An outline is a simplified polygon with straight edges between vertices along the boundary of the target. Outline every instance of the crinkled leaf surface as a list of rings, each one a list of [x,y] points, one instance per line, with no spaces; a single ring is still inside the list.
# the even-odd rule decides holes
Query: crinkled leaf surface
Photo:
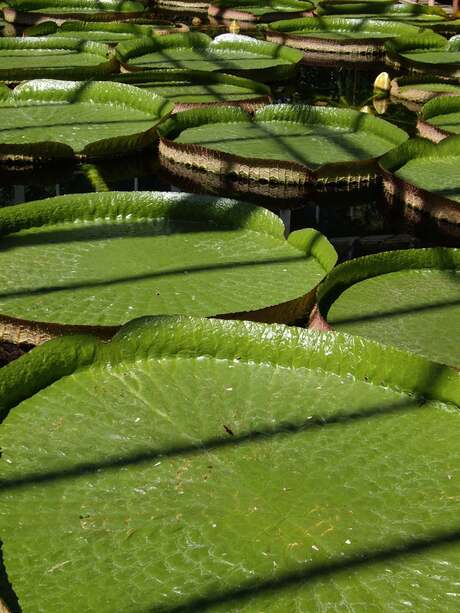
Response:
[[[145,9],[144,3],[130,0],[30,0],[8,0],[7,4],[18,11],[49,14],[71,13],[76,14],[80,13],[84,14],[99,13],[106,11],[121,13],[126,12],[143,12]]]
[[[111,44],[139,37],[146,37],[154,35],[160,29],[171,29],[173,32],[175,27],[172,22],[160,21],[156,23],[153,21],[147,25],[122,22],[95,22],[73,21],[65,21],[60,27],[54,22],[48,22],[42,23],[27,30],[27,36],[70,37]]]
[[[385,156],[381,161],[382,166],[410,184],[449,199],[460,201],[460,178],[458,170],[460,166],[460,136],[451,136],[436,144],[420,139],[411,139]]]
[[[420,83],[415,83],[408,85],[402,85],[399,89],[400,92],[410,91],[415,89],[424,91],[444,93],[456,93],[460,95],[460,85],[450,84],[452,83],[432,82],[424,82]]]
[[[290,0],[265,0],[263,5],[257,3],[252,0],[243,1],[233,0],[215,0],[211,2],[211,6],[226,10],[232,10],[250,14],[257,16],[262,16],[275,13],[304,12],[314,9],[314,4],[308,1]]]
[[[75,39],[62,37],[57,38],[35,37],[20,37],[16,38],[0,38],[0,78],[18,81],[29,78],[60,75],[60,71],[64,70],[78,78],[80,74],[91,73],[91,67],[95,75],[100,71],[110,72],[111,68],[108,59],[109,48],[101,43],[86,42]]]
[[[460,155],[456,156],[450,156],[439,159],[427,158],[419,158],[409,161],[400,168],[395,174],[399,177],[412,184],[427,190],[460,202],[460,177],[458,171],[460,163]]]
[[[405,133],[380,120],[375,123],[362,113],[356,111],[330,108],[326,109],[314,107],[289,105],[273,105],[257,111],[253,119],[244,113],[229,115],[225,122],[219,122],[215,114],[212,118],[209,112],[209,122],[201,120],[197,126],[189,127],[180,132],[174,141],[184,144],[198,144],[207,148],[241,156],[298,162],[314,169],[328,163],[341,161],[363,160],[380,156],[406,137]],[[196,117],[204,118],[206,113],[202,113]]]
[[[154,40],[143,39],[121,43],[117,47],[117,51],[120,61],[130,68],[140,70],[153,69],[157,70],[170,68],[195,70],[236,72],[258,70],[277,67],[284,67],[289,68],[298,63],[304,55],[296,50],[246,36],[229,34],[220,35],[213,40],[203,34],[197,33],[168,35]]]
[[[317,285],[336,262],[335,251],[322,235],[314,230],[303,230],[292,234],[288,242],[284,239],[282,222],[273,214],[258,207],[236,201],[199,196],[149,192],[111,192],[59,197],[0,211],[0,226],[5,234],[13,228],[19,231],[3,237],[0,258],[0,312],[14,317],[66,324],[119,325],[135,317],[150,314],[191,314],[204,316],[258,309],[301,297]]]
[[[342,290],[336,289],[338,296],[334,299],[327,312],[327,320],[334,329],[363,336],[419,354],[433,360],[460,367],[460,250],[438,250],[440,266],[430,265],[426,260],[431,250],[423,250],[380,254],[352,261],[337,268],[334,274],[334,285],[338,288],[340,278],[346,280]],[[364,278],[352,282],[351,270],[357,271],[360,266],[364,272],[360,276]],[[386,265],[387,260],[398,260],[402,263],[392,271]],[[432,258],[436,257],[435,249]]]
[[[414,26],[396,22],[375,19],[326,16],[327,17],[308,17],[297,19],[278,21],[269,25],[270,30],[298,36],[344,40],[376,39],[380,38],[385,39],[405,35],[415,35],[419,30]]]
[[[18,153],[37,143],[43,143],[43,149],[36,154],[45,156],[49,142],[66,146],[76,154],[87,154],[92,146],[109,141],[107,153],[114,153],[135,148],[137,136],[149,132],[166,115],[171,111],[173,105],[154,93],[142,92],[132,86],[105,82],[85,82],[50,80],[34,80],[17,87],[10,96],[0,101],[0,120],[4,127],[0,134],[0,147],[8,153],[8,146],[16,147]]]
[[[422,112],[422,118],[426,118],[429,123],[451,134],[460,134],[460,95],[449,97],[448,104],[444,110],[443,108],[444,104],[438,104],[443,101],[434,99],[434,104],[426,105]],[[435,110],[438,106],[438,111]]]
[[[229,102],[256,98],[270,95],[270,89],[266,86],[255,81],[221,73],[201,71],[175,70],[169,70],[162,73],[158,71],[146,71],[130,73],[125,73],[114,78],[119,82],[129,83],[145,90],[152,91],[176,104],[189,103]]]
[[[66,338],[44,345],[0,372],[1,402],[12,409],[1,427],[2,440],[0,512],[4,562],[24,612],[94,611],[104,613],[135,611],[271,611],[390,610],[445,611],[455,610],[460,561],[458,503],[459,377],[454,371],[361,339],[288,328],[230,322],[164,319],[135,322],[104,348],[84,339]],[[14,404],[8,394],[26,381],[28,388]],[[30,381],[31,368],[41,380]]]

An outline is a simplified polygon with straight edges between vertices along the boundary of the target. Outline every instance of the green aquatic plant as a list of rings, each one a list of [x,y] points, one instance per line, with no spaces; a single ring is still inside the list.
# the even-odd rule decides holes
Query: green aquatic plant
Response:
[[[6,572],[23,611],[70,612],[159,611],[280,612],[309,608],[314,601],[330,609],[346,606],[355,611],[365,599],[366,607],[398,609],[408,597],[418,610],[427,611],[456,589],[458,578],[458,487],[457,480],[460,379],[454,370],[362,338],[277,326],[187,318],[145,318],[126,325],[110,343],[97,343],[93,337],[68,337],[50,341],[0,371],[0,408],[3,416],[0,468],[0,528]]]
[[[0,210],[0,229],[3,247],[0,257],[0,277],[3,290],[0,294],[0,336],[5,340],[25,330],[39,338],[81,329],[75,326],[97,327],[100,334],[111,335],[115,328],[140,315],[183,314],[206,316],[225,315],[265,321],[293,322],[307,316],[313,302],[313,291],[335,264],[338,255],[325,237],[315,230],[307,229],[292,233],[285,240],[283,222],[271,212],[250,204],[205,196],[156,192],[102,193],[61,196]]]
[[[267,105],[250,116],[241,109],[200,109],[185,111],[166,121],[161,127],[160,157],[164,159],[203,168],[215,174],[231,174],[249,177],[253,180],[277,183],[288,183],[301,185],[318,182],[333,183],[369,180],[375,175],[376,159],[390,149],[408,138],[405,132],[385,121],[350,109],[328,108],[303,105],[281,105]]]
[[[162,70],[174,68],[226,72],[254,78],[265,81],[275,81],[285,79],[294,75],[303,57],[301,52],[287,47],[241,35],[231,34],[223,34],[212,39],[204,33],[192,32],[153,38],[144,38],[119,44],[116,49],[117,57],[125,70],[133,71],[140,70]]]
[[[460,326],[460,249],[429,248],[400,251],[385,252],[348,261],[335,268],[318,290],[319,313],[334,330],[358,335],[413,352],[438,362],[454,366],[460,366],[460,347],[456,332]]]
[[[0,120],[6,125],[0,134],[0,158],[4,160],[30,159],[34,160],[70,157],[93,158],[120,155],[143,149],[157,139],[155,128],[160,121],[170,114],[173,105],[162,97],[127,85],[100,81],[63,81],[47,79],[37,79],[19,85],[0,101]]]
[[[43,78],[66,79],[84,79],[95,78],[117,70],[118,64],[107,45],[90,41],[84,41],[74,38],[21,37],[13,38],[0,38],[0,81],[16,83],[28,79]]]

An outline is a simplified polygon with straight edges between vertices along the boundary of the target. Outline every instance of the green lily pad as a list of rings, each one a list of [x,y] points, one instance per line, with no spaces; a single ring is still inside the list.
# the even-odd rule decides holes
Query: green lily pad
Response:
[[[388,62],[396,68],[405,68],[418,74],[431,73],[444,77],[460,79],[460,36],[454,36],[448,41],[438,34],[427,32],[416,37],[410,38],[401,38],[388,41],[385,46]]]
[[[83,41],[73,38],[19,37],[13,38],[0,38],[0,80],[14,82],[36,78],[77,79],[94,78],[114,71],[117,66],[116,60],[110,56],[108,46],[101,43]]]
[[[460,134],[460,83],[457,91],[459,95],[451,96],[439,96],[426,103],[423,107],[419,117],[419,130],[422,135],[433,140],[438,141],[450,135],[456,134]]]
[[[51,19],[60,24],[68,19],[78,19],[102,21],[104,20],[123,19],[141,16],[147,11],[146,6],[141,2],[130,0],[8,0],[4,3],[3,12],[6,22],[32,25]]]
[[[317,7],[315,12],[319,15],[330,14],[344,14],[348,15],[376,13],[383,12],[387,10],[391,10],[396,3],[397,0],[319,0],[317,3]]]
[[[255,81],[221,73],[201,71],[181,70],[168,70],[166,71],[146,71],[122,74],[118,76],[109,78],[118,82],[131,84],[141,88],[158,94],[174,103],[176,111],[197,106],[210,105],[240,105],[246,108],[252,109],[259,105],[264,104],[270,101],[270,88],[263,84]]]
[[[315,6],[312,2],[301,0],[267,0],[262,5],[252,0],[213,0],[208,9],[208,15],[224,19],[236,19],[242,21],[273,21],[280,18],[285,15],[294,14],[298,16],[311,13]]]
[[[274,317],[289,318],[295,310],[294,320],[307,303],[305,296],[318,285],[335,263],[337,255],[326,239],[316,230],[300,230],[284,240],[284,227],[278,217],[264,209],[237,201],[185,194],[146,192],[103,193],[63,196],[0,210],[0,229],[4,236],[0,256],[0,312],[3,316],[66,325],[91,326],[118,326],[135,317],[152,314],[186,314],[206,316],[254,311],[273,306]]]
[[[321,51],[326,52],[375,54],[384,52],[384,41],[399,36],[413,36],[420,32],[419,28],[412,25],[380,19],[359,18],[357,19],[333,16],[324,17],[309,17],[278,21],[270,24],[267,39],[275,42],[282,43],[309,51]]]
[[[161,128],[160,154],[163,158],[202,167],[219,174],[231,173],[249,176],[253,179],[302,184],[312,181],[337,181],[360,177],[370,177],[375,169],[375,159],[408,138],[406,133],[385,121],[357,111],[346,109],[315,107],[304,105],[270,105],[256,111],[252,117],[240,109],[201,109],[186,111],[165,122]]]
[[[390,93],[392,97],[402,101],[419,105],[439,96],[450,95],[460,95],[460,83],[454,80],[448,80],[429,76],[423,77],[399,77],[391,82],[391,89]]]
[[[318,303],[322,315],[335,330],[358,335],[413,352],[438,362],[454,366],[460,366],[460,249],[434,248],[381,253],[349,261],[335,268],[318,290]]]
[[[443,140],[437,145],[424,139],[416,138],[408,141],[390,152],[379,161],[383,175],[385,190],[390,199],[394,197],[414,208],[421,210],[438,220],[450,224],[455,224],[452,229],[460,225],[460,177],[458,171],[460,164],[460,136],[452,136]],[[443,227],[448,230],[445,223]]]
[[[418,26],[431,28],[435,25],[447,23],[449,15],[439,6],[430,6],[426,4],[404,2],[400,4],[370,2],[366,4],[367,11],[361,14],[357,12],[350,7],[350,12],[344,14],[337,12],[344,18],[376,18],[394,21],[400,21]],[[318,8],[317,14],[322,15],[328,12]],[[337,5],[344,4],[339,2]],[[329,11],[333,14],[335,12]]]
[[[0,134],[0,157],[10,159],[22,158],[89,157],[103,157],[109,155],[119,155],[142,149],[156,140],[155,126],[172,111],[172,103],[150,92],[142,92],[132,86],[106,82],[65,81],[38,79],[19,85],[6,97],[0,100],[0,121],[4,127]]]
[[[184,24],[175,25],[173,22],[157,20],[147,25],[125,22],[112,22],[114,23],[74,21],[69,20],[60,25],[52,21],[43,22],[38,25],[28,28],[25,33],[27,36],[68,37],[78,38],[82,40],[88,40],[110,44],[115,44],[127,40],[135,39],[141,37],[169,34],[181,31],[187,31],[188,27]]]
[[[224,34],[213,39],[202,33],[192,32],[153,38],[145,38],[134,41],[127,41],[119,44],[116,49],[118,58],[125,70],[162,70],[174,68],[205,71],[218,71],[234,73],[244,76],[253,76],[265,81],[273,81],[294,75],[303,56],[301,52],[290,48],[236,34]]]
[[[0,371],[0,403],[7,416],[2,425],[0,520],[5,568],[23,611],[74,612],[170,611],[261,612],[308,611],[314,601],[326,609],[371,610],[402,610],[409,601],[417,611],[432,611],[441,602],[453,603],[458,577],[458,487],[460,378],[453,370],[363,339],[278,326],[181,318],[148,318],[128,324],[109,344],[99,344],[89,337],[57,339],[35,350]]]

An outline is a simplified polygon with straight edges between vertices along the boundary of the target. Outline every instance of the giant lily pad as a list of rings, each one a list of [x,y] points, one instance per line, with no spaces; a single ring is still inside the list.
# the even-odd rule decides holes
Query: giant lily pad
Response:
[[[388,41],[385,46],[388,63],[397,69],[404,68],[414,73],[421,74],[430,73],[439,76],[460,79],[460,36],[454,36],[448,41],[436,33],[426,33],[417,37],[406,38],[406,37]]]
[[[268,0],[261,4],[253,0],[212,0],[208,10],[208,15],[224,19],[236,19],[242,21],[260,21],[265,22],[280,19],[286,16],[299,16],[311,14],[314,7],[312,2],[301,0]]]
[[[7,0],[3,9],[4,18],[8,22],[29,25],[37,24],[45,21],[52,20],[59,24],[69,19],[78,19],[102,21],[118,20],[143,16],[146,10],[145,5],[141,2],[130,0]]]
[[[355,19],[331,16],[327,17],[308,17],[301,19],[283,20],[270,24],[267,39],[271,41],[284,44],[310,52],[365,54],[372,55],[384,53],[384,41],[400,36],[415,36],[420,30],[414,26],[397,22],[364,18]]]
[[[2,438],[0,520],[5,568],[24,613],[41,610],[51,613],[145,611],[281,612],[310,610],[313,602],[328,610],[379,610],[399,611],[410,601],[416,611],[433,611],[442,602],[453,603],[458,577],[458,492],[460,379],[454,370],[364,339],[277,326],[183,318],[147,318],[128,325],[109,344],[98,344],[90,337],[55,339],[0,371],[0,401],[3,414],[9,412],[0,429]]]
[[[186,111],[165,122],[161,129],[160,153],[162,160],[172,159],[176,162],[204,168],[213,173],[222,175],[229,174],[244,176],[256,181],[303,185],[318,182],[347,182],[373,179],[376,167],[375,159],[408,138],[406,133],[385,121],[354,110],[296,105],[270,105],[256,111],[253,117],[240,109],[201,109]]]
[[[454,136],[443,140],[438,146],[423,139],[413,139],[388,153],[379,161],[382,169],[386,194],[391,199],[396,198],[413,207],[427,213],[436,219],[454,224],[460,224],[460,136]]]
[[[182,31],[188,31],[188,26],[180,23],[176,25],[172,22],[157,20],[148,25],[125,22],[112,22],[114,23],[73,21],[69,20],[60,25],[53,21],[48,21],[32,27],[26,31],[26,36],[46,36],[71,37],[110,44],[114,44],[126,40],[136,39],[135,38],[169,34]]]
[[[421,135],[437,143],[448,136],[455,134],[460,134],[460,85],[459,87],[459,95],[451,96],[447,97],[439,96],[424,105],[420,114],[417,124],[418,129]]]
[[[390,93],[392,98],[402,102],[414,110],[419,110],[421,104],[439,96],[443,96],[460,95],[460,84],[455,80],[449,80],[428,76],[424,77],[422,76],[414,77],[399,77],[392,80]]]
[[[0,38],[0,80],[13,82],[40,77],[79,79],[91,78],[112,72],[117,66],[116,60],[109,55],[109,48],[105,44],[79,40],[74,38],[19,37],[17,38]]]
[[[108,77],[119,82],[132,84],[145,90],[155,92],[174,103],[174,110],[178,111],[201,106],[214,106],[218,105],[229,106],[240,106],[248,110],[252,110],[270,101],[270,91],[269,87],[261,83],[232,75],[213,72],[174,69],[165,71],[146,71],[122,74],[116,77]]]
[[[376,14],[390,10],[396,4],[397,0],[319,0],[317,3],[317,7],[315,12],[319,15],[330,14],[343,14],[347,15],[366,14]]]
[[[337,259],[334,249],[320,233],[314,230],[303,230],[292,233],[286,242],[282,222],[273,214],[259,207],[235,201],[183,194],[144,192],[103,193],[65,196],[0,210],[0,230],[4,234],[0,256],[0,308],[3,336],[19,325],[17,319],[34,320],[67,326],[118,326],[139,315],[180,313],[206,316],[256,311],[244,314],[248,318],[277,321],[292,321],[305,315],[313,297],[309,294],[331,269]],[[56,327],[42,325],[37,329],[54,331]]]
[[[100,157],[125,154],[144,148],[156,139],[155,125],[172,111],[172,103],[159,96],[149,92],[143,92],[132,86],[106,82],[63,81],[39,79],[23,83],[13,90],[10,95],[0,100],[0,120],[4,127],[0,134],[0,157],[4,159],[72,157]]]
[[[386,252],[349,261],[335,268],[318,290],[319,314],[336,330],[362,336],[404,349],[444,364],[460,367],[460,249],[433,248]]]
[[[120,43],[117,47],[117,56],[124,69],[129,71],[144,70],[160,70],[178,68],[193,70],[230,72],[245,76],[253,76],[260,80],[273,81],[294,75],[303,56],[301,52],[290,48],[240,35],[224,34],[212,39],[203,33],[193,32]]]
[[[448,23],[448,14],[439,6],[432,6],[424,4],[404,2],[400,4],[380,3],[369,2],[367,5],[367,11],[360,14],[354,11],[348,14],[337,11],[344,18],[360,18],[364,17],[371,18],[373,17],[381,19],[396,21],[400,21],[423,27],[427,27],[431,28],[435,25],[439,25],[441,30],[442,24]],[[316,13],[321,16],[325,11],[319,8]],[[341,6],[339,2],[336,6]]]

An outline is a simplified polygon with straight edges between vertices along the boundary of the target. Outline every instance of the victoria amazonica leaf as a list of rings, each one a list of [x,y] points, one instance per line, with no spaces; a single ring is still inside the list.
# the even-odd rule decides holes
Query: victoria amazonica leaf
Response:
[[[395,196],[399,200],[413,208],[419,209],[441,222],[447,222],[454,229],[460,221],[460,177],[458,171],[460,163],[460,134],[443,139],[439,144],[435,144],[425,139],[412,139],[388,153],[379,162],[386,192],[391,197]]]
[[[188,27],[184,25],[175,26],[173,22],[163,21],[152,22],[150,25],[145,25],[126,22],[115,22],[111,23],[99,22],[86,22],[85,21],[65,21],[60,27],[54,21],[47,21],[27,29],[26,36],[69,37],[78,38],[82,40],[87,40],[109,44],[115,44],[122,41],[161,34],[172,33]]]
[[[439,248],[388,252],[349,261],[337,267],[320,289],[318,296],[321,312],[334,329],[366,337],[416,353],[436,361],[454,366],[460,366],[460,250]]]
[[[251,75],[256,75],[264,80],[274,80],[292,75],[304,55],[299,51],[246,36],[231,34],[224,34],[212,39],[203,33],[193,32],[120,43],[117,47],[117,57],[126,70],[160,70],[178,68],[193,70],[218,71]]]
[[[41,77],[79,79],[89,78],[113,72],[117,64],[109,55],[109,49],[105,44],[79,40],[75,38],[20,37],[14,38],[0,38],[0,80],[14,82]]]
[[[416,35],[420,31],[417,27],[407,24],[378,19],[362,18],[350,18],[330,16],[324,17],[308,17],[297,19],[277,21],[268,26],[269,30],[289,37],[293,36],[294,40],[311,39],[323,39],[333,41],[353,41],[394,38],[400,36]]]
[[[447,95],[460,95],[460,84],[454,80],[448,80],[431,76],[419,77],[411,76],[413,77],[399,77],[391,82],[391,89],[390,93],[392,97],[408,102],[413,102],[418,104],[426,102],[435,97]]]
[[[0,134],[0,156],[7,158],[27,157],[34,158],[73,157],[100,157],[125,154],[130,151],[140,150],[153,142],[156,137],[155,127],[172,109],[172,104],[163,98],[150,92],[143,92],[129,85],[105,82],[43,80],[30,81],[16,87],[9,97],[0,100],[0,120],[5,127]]]
[[[452,37],[449,41],[437,34],[427,32],[416,37],[402,38],[386,42],[386,50],[389,62],[396,66],[404,66],[413,72],[422,73],[433,73],[441,76],[460,77],[460,35]]]
[[[185,155],[190,154],[190,163],[194,164],[193,157],[199,152],[203,159],[202,164],[214,169],[213,162],[206,162],[206,157],[224,161],[226,168],[234,171],[234,166],[226,163],[237,159],[233,157],[219,156],[213,152],[220,152],[229,156],[237,156],[239,161],[255,168],[264,160],[296,165],[296,171],[306,174],[312,171],[321,174],[323,169],[327,175],[327,165],[341,163],[341,167],[331,167],[329,175],[332,179],[347,173],[351,176],[364,170],[361,164],[366,161],[368,175],[372,160],[408,138],[406,133],[384,121],[353,110],[333,108],[322,108],[303,105],[271,105],[259,110],[251,116],[238,109],[225,109],[188,111],[168,121],[161,129],[163,139],[159,151],[164,155],[182,161]]]
[[[67,19],[106,20],[117,18],[121,19],[141,15],[146,11],[145,3],[129,0],[11,0],[4,3],[3,13],[7,21],[28,24],[37,23],[48,17],[55,19],[60,22]]]
[[[336,262],[336,251],[318,231],[307,229],[292,233],[288,240],[284,240],[284,227],[278,217],[264,209],[237,201],[185,194],[146,192],[110,192],[64,196],[0,210],[0,227],[4,235],[0,257],[0,313],[9,317],[68,325],[118,326],[137,316],[152,314],[193,314],[206,316],[251,311],[303,299],[325,276]]]
[[[434,140],[440,140],[445,137],[452,134],[460,134],[460,85],[459,83],[458,95],[450,96],[437,97],[426,103],[423,107],[419,117],[420,120],[428,130],[432,132]],[[424,134],[424,130],[420,127],[419,129],[424,136],[430,137],[430,134]]]
[[[252,80],[222,73],[200,71],[178,70],[169,70],[165,71],[146,71],[131,73],[125,73],[113,78],[118,82],[128,83],[145,90],[154,92],[169,100],[175,104],[176,109],[185,106],[208,104],[219,104],[223,105],[244,102],[251,104],[264,103],[269,102],[270,90],[266,85]]]
[[[260,5],[252,0],[213,0],[208,9],[208,15],[226,19],[239,19],[242,21],[269,21],[279,18],[283,15],[295,14],[299,16],[303,14],[310,14],[314,7],[313,2],[298,0],[269,0]]]
[[[450,369],[363,339],[278,326],[185,318],[160,318],[137,321],[124,328],[111,343],[97,344],[91,337],[58,339],[36,349],[0,371],[0,403],[7,416],[0,428],[2,438],[0,519],[3,559],[8,576],[23,611],[120,613],[130,611],[284,612],[311,608],[359,610],[364,601],[366,609],[400,610],[409,599],[417,611],[430,612],[441,602],[453,603],[459,568],[457,484],[460,378]]]

